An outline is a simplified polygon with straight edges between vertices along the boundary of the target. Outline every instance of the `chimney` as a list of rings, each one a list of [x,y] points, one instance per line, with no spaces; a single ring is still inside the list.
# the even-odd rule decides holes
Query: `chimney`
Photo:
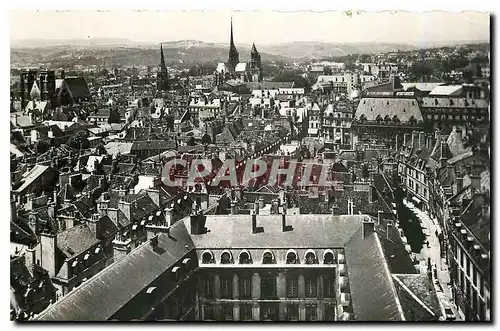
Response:
[[[128,202],[121,200],[118,203],[118,208],[125,216],[129,221],[131,218],[131,204]]]
[[[396,133],[395,140],[395,150],[398,151],[398,136]]]
[[[253,209],[254,214],[258,215],[259,213],[259,202],[256,200],[254,203],[254,211]]]
[[[50,218],[55,219],[55,213],[56,203],[54,202],[52,202],[48,204],[47,212],[48,212],[49,217],[52,217]]]
[[[40,235],[41,255],[41,267],[48,271],[49,277],[56,277],[56,254],[57,240],[57,236],[53,234],[47,234],[43,233]]]
[[[425,133],[423,132],[419,132],[418,141],[419,141],[419,145],[418,149],[424,149],[425,147]]]
[[[65,79],[65,70],[61,70],[60,74],[60,78],[63,79]]]
[[[28,269],[33,270],[36,263],[36,249],[34,248],[29,248],[28,247],[27,252],[25,255],[25,263]]]
[[[472,189],[478,191],[480,190],[481,182],[480,176],[472,175],[470,175],[470,179],[471,183],[470,184]]]
[[[152,248],[155,249],[158,247],[158,235],[156,235],[150,239],[150,243]]]
[[[95,214],[92,214],[91,219],[88,223],[89,223],[89,227],[92,232],[97,239],[100,239],[100,219],[101,215],[97,213],[93,213]]]
[[[375,223],[370,220],[364,220],[363,223],[362,233],[364,238],[368,237],[369,235],[375,232]]]
[[[36,211],[32,210],[29,213],[29,226],[35,234],[38,234],[39,229],[38,222],[38,216]]]
[[[202,214],[195,214],[190,216],[191,234],[196,235],[200,235],[205,233],[206,231],[205,227],[206,221],[206,216]]]
[[[441,167],[445,167],[447,163],[447,159],[446,158],[443,154],[443,152],[445,148],[445,143],[446,145],[445,141],[442,140],[441,142],[441,146],[440,161]]]
[[[435,137],[436,141],[440,141],[441,139],[441,132],[438,128],[435,132]]]
[[[11,199],[10,205],[11,211],[11,221],[15,223],[17,222],[17,210],[16,203],[15,199]]]
[[[257,218],[256,214],[252,212],[251,214],[252,220],[252,233],[255,234],[257,233]]]
[[[237,215],[237,208],[236,203],[235,201],[231,201],[230,204],[230,211],[231,215]]]

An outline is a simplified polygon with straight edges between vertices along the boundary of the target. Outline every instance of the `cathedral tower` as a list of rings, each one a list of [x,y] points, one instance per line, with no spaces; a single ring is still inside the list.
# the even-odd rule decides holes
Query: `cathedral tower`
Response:
[[[256,48],[255,43],[253,43],[252,48],[250,54],[250,59],[249,68],[251,76],[251,79],[253,82],[262,81],[263,76],[263,72],[261,62],[261,57],[259,53]]]
[[[230,46],[228,63],[231,67],[232,70],[234,70],[236,66],[239,62],[239,55],[235,45],[234,46],[233,33],[232,17],[231,19],[231,23],[230,42]]]
[[[160,45],[161,54],[159,55],[161,56],[160,61],[160,66],[157,75],[157,90],[162,91],[168,91],[169,87],[168,75],[167,68],[165,64],[164,55],[162,45]]]

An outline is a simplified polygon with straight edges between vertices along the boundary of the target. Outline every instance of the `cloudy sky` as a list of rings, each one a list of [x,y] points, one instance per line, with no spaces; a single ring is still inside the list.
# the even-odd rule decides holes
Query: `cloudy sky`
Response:
[[[17,11],[9,11],[10,36],[12,40],[39,38],[47,39],[122,38],[147,42],[163,42],[177,40],[199,40],[207,42],[227,42],[229,38],[229,23],[232,15],[236,43],[248,43],[255,42],[262,44],[298,41],[351,42],[378,42],[409,43],[413,44],[434,42],[489,40],[489,14],[476,12],[451,13],[443,12],[413,13],[409,12],[353,13],[352,17],[340,12],[296,12],[288,13],[272,11],[247,11],[241,12],[219,11],[83,11]]]

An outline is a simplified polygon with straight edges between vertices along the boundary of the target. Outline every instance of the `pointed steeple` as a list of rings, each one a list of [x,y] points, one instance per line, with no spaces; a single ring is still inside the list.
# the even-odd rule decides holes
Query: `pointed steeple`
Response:
[[[251,50],[251,54],[258,54],[258,52],[256,48],[255,43],[253,43]]]
[[[159,70],[157,74],[157,89],[160,91],[168,91],[169,87],[168,76],[167,68],[165,62],[162,44],[160,44],[160,66]]]
[[[160,44],[161,57],[160,62],[161,72],[166,71],[166,67],[164,57],[164,55],[163,51],[162,44]]]
[[[233,32],[233,28],[232,19],[231,17],[230,37],[230,46],[228,64],[232,67],[233,71],[234,69],[239,62],[239,56],[238,52],[234,43]]]

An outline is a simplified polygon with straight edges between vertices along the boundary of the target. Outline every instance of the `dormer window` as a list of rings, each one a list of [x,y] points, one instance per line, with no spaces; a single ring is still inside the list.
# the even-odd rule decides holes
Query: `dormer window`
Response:
[[[317,263],[317,260],[315,252],[312,250],[308,250],[305,255],[305,263],[308,264],[313,264]]]
[[[232,257],[229,251],[224,251],[221,255],[221,264],[228,264],[232,263]]]
[[[239,264],[250,264],[252,263],[250,255],[248,251],[242,251],[239,255]]]
[[[262,264],[274,264],[274,255],[269,251],[265,251],[262,258]]]
[[[298,258],[297,254],[295,250],[290,250],[287,252],[286,259],[286,264],[297,264],[298,262]]]
[[[202,255],[202,263],[205,264],[209,264],[214,263],[213,254],[211,252],[207,251],[205,251]]]
[[[334,264],[335,260],[334,253],[332,252],[334,251],[328,250],[324,253],[323,258],[323,264]]]

